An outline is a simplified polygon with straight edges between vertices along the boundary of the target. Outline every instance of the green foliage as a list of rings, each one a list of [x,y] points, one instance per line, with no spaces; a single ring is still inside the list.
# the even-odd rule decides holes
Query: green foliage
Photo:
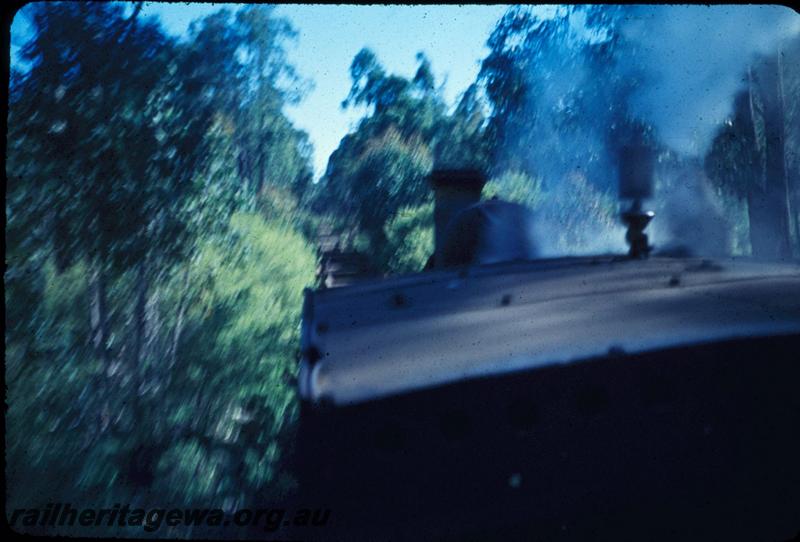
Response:
[[[397,128],[391,127],[372,137],[361,131],[345,137],[341,146],[332,156],[324,183],[327,188],[323,196],[329,204],[336,202],[335,211],[349,227],[366,234],[372,247],[382,247],[384,240],[383,224],[386,220],[404,206],[419,204],[429,194],[426,178],[432,166],[432,159],[429,148],[419,138],[407,139]]]
[[[388,266],[389,271],[396,274],[422,271],[434,250],[434,237],[433,204],[429,203],[418,206],[402,208],[395,216],[386,223],[385,228],[387,242],[386,247]]]
[[[613,196],[616,189],[616,157],[618,148],[634,137],[652,138],[652,128],[637,121],[628,111],[628,98],[641,79],[636,63],[626,56],[624,70],[618,70],[621,52],[628,46],[617,25],[625,7],[563,6],[556,9],[553,17],[540,17],[528,7],[514,6],[498,22],[487,43],[491,51],[482,63],[478,79],[485,87],[492,110],[486,131],[496,180],[487,185],[487,193],[522,203],[536,210],[536,239],[541,256],[556,256],[624,250],[624,231],[619,228]]]
[[[302,290],[313,282],[316,256],[304,237],[314,225],[303,204],[310,181],[310,144],[282,113],[283,104],[301,99],[302,82],[287,62],[282,44],[295,34],[287,22],[273,16],[271,7],[249,6],[233,14],[224,9],[194,24],[188,40],[179,42],[166,36],[155,21],[140,17],[141,4],[43,3],[27,5],[35,35],[22,51],[31,69],[12,78],[9,109],[6,283],[8,413],[7,440],[9,506],[34,507],[57,501],[94,506],[110,501],[164,506],[163,498],[181,505],[239,505],[279,497],[294,486],[286,465],[297,408],[291,378],[297,346]]]
[[[794,246],[794,255],[800,254],[800,68],[800,35],[787,43],[783,52],[782,74],[783,78],[785,142],[787,176],[789,180],[791,217],[790,225]]]
[[[34,66],[13,91],[10,116],[12,150],[24,155],[11,173],[12,191],[23,190],[30,196],[26,208],[30,218],[45,217],[45,232],[56,248],[60,267],[84,255],[102,259],[99,265],[112,264],[126,269],[139,260],[151,244],[159,245],[171,241],[164,255],[180,249],[183,227],[176,212],[191,194],[183,188],[196,168],[176,167],[174,156],[200,168],[205,149],[186,140],[182,149],[174,146],[175,130],[185,129],[189,119],[162,113],[171,100],[162,80],[174,45],[151,20],[138,20],[137,11],[126,17],[120,4],[55,3],[30,5],[37,32],[35,39],[24,48],[24,56]],[[202,139],[204,120],[199,116],[189,133]],[[47,161],[34,159],[46,155]]]
[[[189,315],[212,311],[230,315],[224,326],[212,328],[214,349],[212,355],[222,359],[240,359],[244,365],[260,363],[273,352],[285,352],[297,337],[300,307],[302,300],[302,289],[312,281],[315,262],[313,251],[299,234],[288,227],[264,222],[258,215],[234,214],[231,219],[230,232],[233,245],[220,248],[219,243],[203,245],[190,274],[189,282],[200,281],[208,288],[199,304],[190,308]]]
[[[569,175],[558,185],[545,187],[541,179],[532,177],[521,171],[508,171],[488,182],[484,189],[484,197],[495,197],[522,204],[533,210],[536,216],[534,233],[541,256],[557,256],[569,254],[612,252],[615,244],[621,244],[625,234],[618,225],[618,203],[609,193],[601,191],[580,174]]]
[[[30,308],[35,312],[27,320],[29,330],[21,337],[6,336],[6,379],[8,388],[6,422],[6,449],[8,465],[14,467],[7,471],[9,502],[34,502],[45,488],[50,498],[67,497],[77,482],[75,475],[76,458],[81,454],[86,436],[75,430],[86,413],[77,398],[84,398],[98,369],[85,344],[87,324],[84,312],[74,310],[86,306],[85,265],[79,263],[60,274],[55,271],[55,265],[50,259],[41,271],[43,286],[39,300]],[[7,307],[19,300],[13,292],[7,291]]]
[[[528,7],[515,6],[498,22],[487,43],[490,53],[482,62],[479,80],[484,85],[492,110],[487,131],[495,172],[523,171],[535,177],[541,177],[546,186],[561,183],[579,167],[587,179],[602,190],[614,189],[616,158],[616,150],[635,136],[652,137],[652,128],[641,123],[629,112],[628,99],[643,77],[634,55],[624,57],[625,69],[619,69],[621,53],[629,46],[619,28],[625,6],[560,6],[552,18],[541,18]]]
[[[484,136],[485,121],[476,85],[467,89],[452,112],[448,111],[434,78],[429,60],[421,53],[417,55],[418,69],[412,80],[386,73],[373,52],[364,48],[354,58],[350,71],[352,87],[343,107],[364,106],[368,111],[355,132],[346,136],[331,157],[317,195],[317,209],[336,217],[338,229],[348,231],[351,238],[358,238],[359,234],[367,239],[367,252],[372,254],[376,268],[385,270],[410,269],[414,260],[392,259],[387,248],[387,232],[399,225],[387,226],[387,222],[404,208],[413,208],[421,205],[431,195],[426,179],[433,166],[487,168],[488,148]]]
[[[764,225],[784,213],[773,210],[759,212],[758,194],[762,192],[767,181],[767,161],[768,147],[777,144],[775,140],[768,141],[765,131],[767,121],[765,113],[764,93],[775,93],[777,89],[763,89],[754,76],[752,71],[743,75],[749,85],[734,96],[731,114],[718,128],[704,161],[705,172],[723,201],[732,226],[732,249],[734,254],[751,254],[753,249],[750,220],[759,215]],[[771,119],[782,123],[784,163],[786,170],[786,185],[779,190],[784,193],[788,210],[787,241],[793,245],[795,254],[800,253],[800,182],[800,164],[798,151],[800,139],[800,70],[796,69],[800,55],[800,36],[783,43],[779,55],[781,113],[784,119]],[[771,231],[781,230],[780,225]]]
[[[508,171],[496,178],[491,179],[485,186],[483,192],[484,197],[489,198],[497,197],[504,200],[525,205],[531,209],[535,209],[539,207],[543,196],[541,179],[536,178],[532,178],[524,172],[516,171]]]
[[[603,192],[581,175],[577,174],[568,177],[558,186],[545,190],[540,197],[538,227],[543,253],[549,255],[559,255],[597,253],[621,251],[624,237],[624,230],[619,224],[618,201],[607,192]]]
[[[176,442],[160,460],[158,467],[171,475],[159,483],[173,492],[180,491],[182,499],[238,497],[237,490],[253,496],[276,479],[284,450],[279,446],[296,417],[294,391],[290,384],[295,362],[303,288],[314,281],[315,254],[303,237],[285,225],[267,222],[258,215],[237,213],[230,220],[230,239],[210,241],[202,246],[188,276],[188,282],[192,297],[187,310],[187,332],[172,379],[187,384],[171,391],[177,405],[200,404],[205,420],[196,422],[197,409],[177,409],[169,419],[176,429],[187,424],[194,425],[191,433],[213,437],[199,443],[190,439]],[[203,494],[194,493],[193,471],[181,450],[188,446],[194,451],[189,462],[222,466],[209,467],[227,490],[212,491],[207,488]],[[234,475],[237,462],[231,453],[248,465],[243,473]],[[230,451],[232,443],[238,443],[234,453]],[[202,398],[196,394],[202,388]],[[172,291],[180,291],[176,284]],[[172,483],[179,479],[185,483]]]
[[[472,84],[461,96],[453,113],[440,119],[433,144],[436,166],[444,168],[458,168],[465,167],[486,170],[489,164],[490,142],[485,133],[486,121],[479,95],[478,85]]]
[[[750,110],[749,94],[741,91],[734,100],[734,113],[733,118],[726,121],[714,139],[710,150],[705,159],[705,170],[709,177],[715,184],[740,197],[745,196],[753,187],[753,183],[757,182],[757,172],[763,167],[761,154],[756,136],[756,132]]]
[[[273,16],[274,6],[246,6],[233,15],[226,9],[191,24],[190,39],[183,52],[186,61],[186,86],[200,89],[203,100],[212,104],[221,137],[225,138],[233,163],[237,183],[248,198],[259,198],[265,188],[278,187],[292,190],[298,198],[311,181],[310,157],[311,149],[306,134],[294,128],[282,111],[284,104],[298,101],[308,86],[286,60],[285,42],[296,38],[296,33],[286,20]]]

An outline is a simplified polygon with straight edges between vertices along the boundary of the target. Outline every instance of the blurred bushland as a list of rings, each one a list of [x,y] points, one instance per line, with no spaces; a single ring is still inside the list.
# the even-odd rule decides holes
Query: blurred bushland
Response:
[[[316,256],[310,236],[315,221],[301,203],[311,181],[309,142],[282,114],[284,104],[300,99],[304,83],[286,61],[284,48],[295,32],[267,6],[242,7],[235,14],[225,9],[193,24],[186,41],[167,36],[156,21],[139,15],[141,4],[95,3],[35,3],[24,7],[33,27],[32,39],[24,46],[22,67],[12,69],[9,103],[6,284],[7,470],[8,509],[42,507],[54,501],[101,508],[119,502],[148,507],[173,505],[234,508],[279,502],[294,490],[294,478],[287,468],[296,411],[293,381],[303,287],[313,285]]]

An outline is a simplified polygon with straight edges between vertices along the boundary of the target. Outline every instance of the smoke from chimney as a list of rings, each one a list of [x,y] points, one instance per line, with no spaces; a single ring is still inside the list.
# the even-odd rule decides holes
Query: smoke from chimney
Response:
[[[624,120],[630,117],[654,128],[648,137],[665,146],[655,162],[655,185],[649,207],[657,213],[651,229],[655,248],[690,242],[673,237],[695,231],[720,231],[718,195],[707,188],[708,180],[696,163],[707,151],[718,128],[731,112],[736,92],[746,84],[747,67],[758,54],[777,51],[782,41],[800,33],[800,14],[784,6],[732,5],[707,6],[651,5],[623,7],[613,26],[622,38],[611,63],[580,53],[583,45],[595,45],[610,36],[587,30],[585,13],[561,9],[552,12],[568,30],[544,35],[541,40],[509,40],[506,47],[528,47],[522,61],[527,87],[526,101],[506,128],[505,147],[498,153],[498,170],[517,164],[541,178],[548,196],[538,210],[539,217],[556,217],[538,222],[538,243],[548,255],[591,253],[607,248],[624,251],[624,228],[604,220],[578,220],[571,226],[579,242],[566,245],[557,239],[566,219],[589,215],[607,207],[607,197],[618,195],[619,147],[629,142]],[[580,198],[576,188],[586,184],[599,196],[580,199],[581,210],[566,209]],[[727,235],[708,236],[716,248],[727,248]],[[685,163],[676,169],[661,164],[666,155],[669,163]],[[699,254],[703,247],[693,246]]]
[[[786,6],[772,5],[647,5],[630,7],[621,26],[622,35],[631,43],[631,60],[644,67],[648,75],[645,83],[635,91],[630,100],[631,112],[655,126],[662,141],[674,150],[684,154],[705,154],[716,128],[730,114],[735,92],[744,85],[743,76],[755,55],[775,51],[782,41],[800,32],[800,14]]]

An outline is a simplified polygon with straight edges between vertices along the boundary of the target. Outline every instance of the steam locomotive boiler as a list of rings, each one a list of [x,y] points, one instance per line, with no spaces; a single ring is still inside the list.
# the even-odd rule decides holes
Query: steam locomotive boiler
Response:
[[[537,259],[535,246],[525,234],[531,219],[525,208],[497,201],[479,201],[484,178],[477,171],[435,171],[430,179],[435,193],[435,250],[429,271],[357,282],[341,287],[306,291],[298,390],[302,400],[297,458],[304,498],[331,507],[332,530],[307,534],[310,539],[369,540],[498,540],[788,540],[800,532],[800,268],[797,263],[659,256],[648,244],[645,228],[654,215],[643,210],[642,200],[648,196],[653,163],[644,150],[628,149],[621,162],[621,194],[633,202],[622,218],[628,225],[629,254]]]

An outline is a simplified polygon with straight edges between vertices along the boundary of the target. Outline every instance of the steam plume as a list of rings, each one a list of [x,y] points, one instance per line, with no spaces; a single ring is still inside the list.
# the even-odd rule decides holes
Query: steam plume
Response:
[[[771,5],[667,6],[632,6],[621,28],[624,37],[632,42],[637,63],[643,66],[650,77],[632,97],[629,105],[635,114],[655,125],[662,140],[673,149],[684,154],[702,154],[707,150],[715,129],[730,112],[735,92],[742,86],[748,63],[757,55],[775,51],[783,40],[800,32],[800,14],[787,7]]]
[[[624,252],[623,230],[619,224],[609,221],[608,198],[617,194],[617,150],[633,132],[625,128],[624,118],[633,118],[652,126],[657,140],[673,151],[670,166],[656,171],[659,181],[651,207],[658,213],[650,232],[657,247],[685,244],[702,254],[728,246],[728,229],[721,206],[703,173],[702,159],[722,121],[730,114],[736,92],[744,85],[748,66],[758,54],[775,53],[783,41],[800,33],[800,14],[782,6],[746,5],[712,6],[661,6],[623,6],[614,25],[622,39],[613,64],[605,64],[579,52],[575,44],[601,41],[609,35],[593,34],[585,25],[587,19],[580,9],[568,16],[569,30],[548,41],[529,42],[528,56],[523,60],[528,88],[526,101],[514,124],[507,126],[510,135],[498,161],[536,173],[552,196],[538,210],[537,243],[547,253],[590,253],[603,249]],[[584,180],[598,193],[583,193],[582,209],[573,208]],[[554,242],[555,233],[571,228],[573,243]],[[553,15],[563,21],[566,10],[554,10]],[[564,215],[581,217],[565,226]]]

